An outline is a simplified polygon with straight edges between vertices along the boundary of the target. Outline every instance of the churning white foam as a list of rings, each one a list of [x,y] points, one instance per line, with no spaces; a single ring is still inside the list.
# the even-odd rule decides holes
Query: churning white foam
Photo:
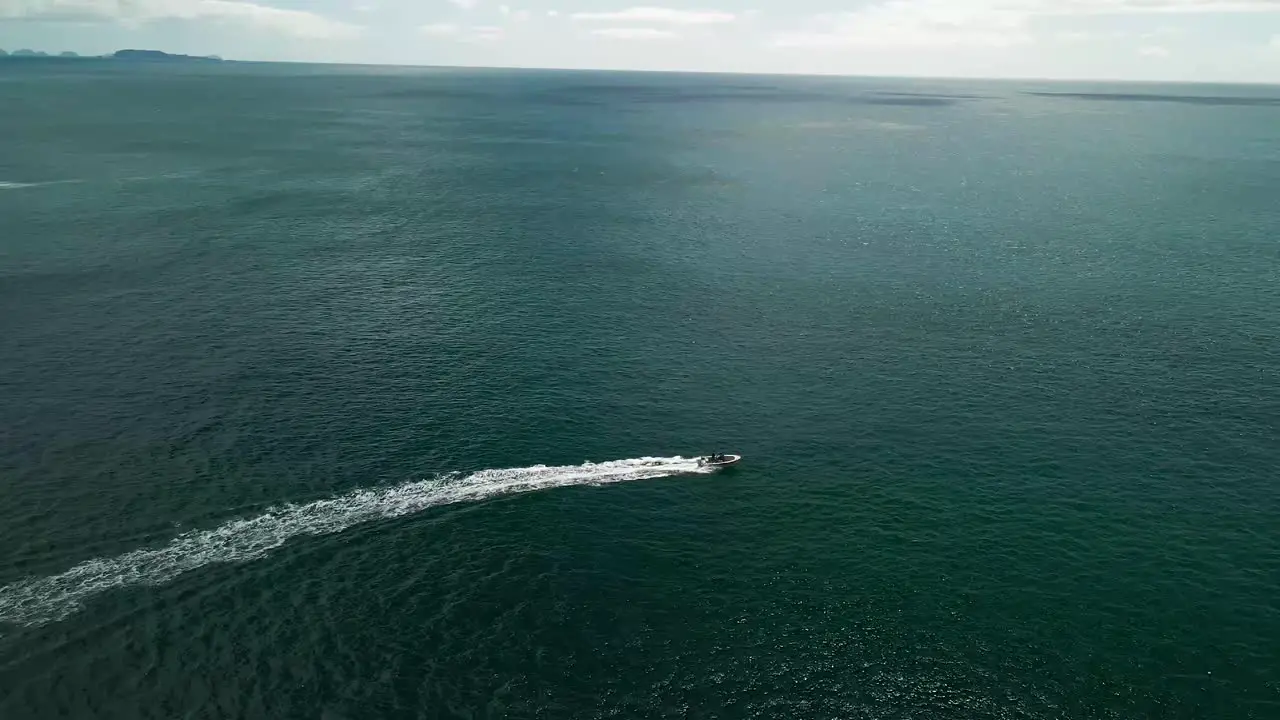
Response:
[[[561,467],[536,466],[525,468],[484,470],[467,476],[453,475],[386,488],[362,489],[329,499],[272,508],[255,517],[230,521],[213,529],[183,533],[161,548],[136,550],[113,558],[88,560],[58,575],[21,581],[0,588],[0,621],[32,626],[62,619],[77,611],[85,600],[99,593],[120,587],[163,584],[186,572],[209,564],[243,562],[260,558],[296,536],[334,534],[366,521],[409,515],[431,507],[573,485],[595,485],[715,471],[697,466],[696,459],[674,457],[630,459]]]

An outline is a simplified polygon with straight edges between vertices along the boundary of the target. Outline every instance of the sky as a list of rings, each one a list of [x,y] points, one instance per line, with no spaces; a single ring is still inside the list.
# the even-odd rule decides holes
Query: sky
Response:
[[[771,0],[731,3],[726,0],[664,0],[662,5],[634,5],[622,0],[37,0],[0,0],[0,47],[11,52],[20,48],[100,54],[123,48],[145,48],[192,54],[216,54],[229,59],[387,64],[620,69],[898,76],[1054,78],[1280,83],[1280,0]]]

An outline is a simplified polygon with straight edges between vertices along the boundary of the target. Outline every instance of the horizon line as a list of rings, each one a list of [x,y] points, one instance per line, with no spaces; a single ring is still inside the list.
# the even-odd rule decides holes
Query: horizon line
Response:
[[[877,74],[805,72],[626,68],[496,65],[461,65],[310,60],[270,60],[232,59],[216,55],[197,55],[159,51],[170,55],[206,59],[216,58],[223,64],[306,65],[376,68],[411,68],[445,70],[485,70],[626,73],[779,77],[926,80],[949,81],[1087,83],[1122,83],[1156,85],[1232,85],[1256,87],[1280,87],[1280,81],[1246,80],[1199,80],[1143,79],[1117,77],[1011,76],[900,74],[881,75]],[[116,60],[113,55],[118,50],[100,54],[61,56],[48,52],[42,56],[15,56],[12,52],[2,59],[35,60]],[[139,50],[143,48],[122,48],[122,50]]]

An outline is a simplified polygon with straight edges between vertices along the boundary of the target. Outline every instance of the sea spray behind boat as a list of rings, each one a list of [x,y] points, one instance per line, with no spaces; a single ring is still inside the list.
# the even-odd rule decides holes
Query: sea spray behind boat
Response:
[[[89,597],[121,587],[164,584],[182,574],[214,563],[236,563],[259,559],[297,536],[333,534],[372,520],[407,516],[435,506],[480,501],[497,497],[577,485],[604,485],[629,481],[714,472],[716,468],[700,466],[698,459],[675,456],[638,458],[569,466],[542,466],[484,470],[468,475],[454,474],[390,487],[359,489],[330,499],[273,507],[256,516],[231,520],[211,529],[182,533],[162,547],[141,549],[110,558],[91,559],[59,574],[17,582],[0,588],[0,621],[33,626],[62,619],[77,611]]]

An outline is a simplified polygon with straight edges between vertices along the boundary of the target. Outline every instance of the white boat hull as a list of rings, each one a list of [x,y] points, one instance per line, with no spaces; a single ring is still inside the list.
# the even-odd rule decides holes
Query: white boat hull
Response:
[[[703,467],[711,467],[715,468],[732,466],[737,464],[743,459],[741,455],[724,454],[723,459],[713,460],[709,457],[702,457],[698,459],[698,464]]]

